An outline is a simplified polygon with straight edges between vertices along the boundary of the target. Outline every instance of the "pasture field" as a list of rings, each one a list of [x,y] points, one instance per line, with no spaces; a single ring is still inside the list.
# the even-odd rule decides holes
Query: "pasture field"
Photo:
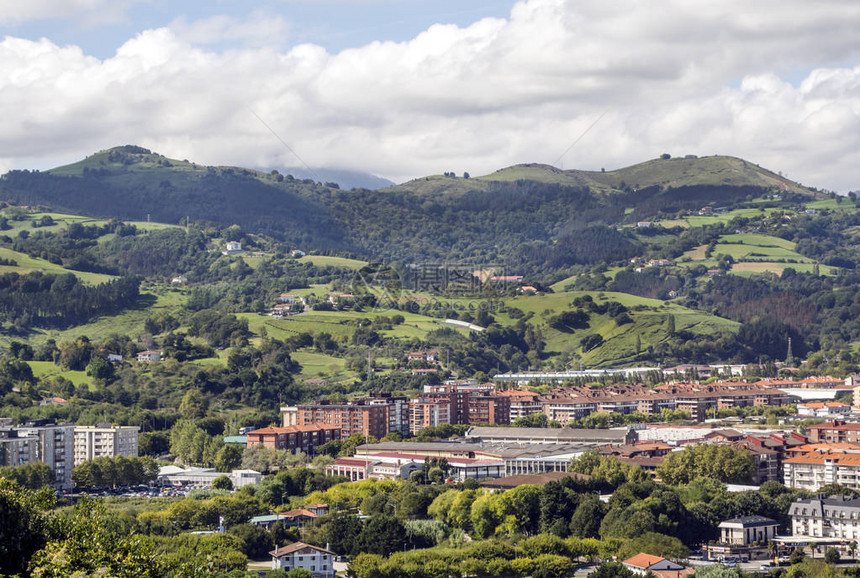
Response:
[[[98,285],[117,278],[110,275],[78,271],[67,269],[62,266],[40,258],[35,258],[23,253],[17,252],[11,249],[0,247],[0,258],[15,261],[18,266],[12,266],[4,265],[0,266],[0,274],[5,273],[14,272],[25,274],[36,271],[40,271],[47,274],[53,274],[57,275],[69,273],[73,274],[82,282],[89,285]]]
[[[311,262],[314,266],[321,267],[333,267],[354,270],[358,270],[367,265],[367,262],[358,260],[339,257],[322,256],[314,255],[307,255],[298,259],[301,262]]]

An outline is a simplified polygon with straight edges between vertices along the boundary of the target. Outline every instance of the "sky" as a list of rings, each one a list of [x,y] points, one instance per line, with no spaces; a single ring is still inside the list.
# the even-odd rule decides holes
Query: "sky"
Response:
[[[166,156],[211,165],[233,165],[269,169],[303,165],[365,171],[397,181],[449,171],[479,175],[519,163],[547,163],[563,169],[611,170],[668,154],[725,154],[744,158],[807,185],[843,193],[860,189],[860,43],[856,40],[860,11],[857,0],[662,0],[368,0],[33,0],[0,3],[0,170],[44,169],[73,162],[97,151],[122,144],[142,145]]]

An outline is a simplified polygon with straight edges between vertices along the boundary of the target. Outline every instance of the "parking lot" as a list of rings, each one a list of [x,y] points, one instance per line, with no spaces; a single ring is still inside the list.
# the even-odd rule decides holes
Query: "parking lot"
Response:
[[[62,496],[74,499],[85,496],[112,497],[145,498],[168,497],[185,497],[192,488],[183,486],[179,487],[152,487],[143,485],[135,486],[111,488],[91,488],[83,490],[69,491],[64,491]]]

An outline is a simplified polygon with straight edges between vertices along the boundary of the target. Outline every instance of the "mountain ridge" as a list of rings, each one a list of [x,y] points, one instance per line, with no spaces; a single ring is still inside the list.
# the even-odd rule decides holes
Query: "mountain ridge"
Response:
[[[599,192],[608,193],[631,189],[640,189],[657,186],[665,189],[696,185],[721,186],[750,186],[771,187],[777,190],[814,196],[818,196],[816,191],[743,159],[735,157],[720,155],[704,157],[689,155],[677,158],[659,158],[608,171],[592,171],[577,169],[564,170],[553,166],[540,163],[522,163],[499,169],[486,175],[468,178],[452,176],[432,175],[411,180],[385,190],[409,191],[429,194],[435,192],[432,187],[437,186],[459,189],[466,187],[461,181],[470,181],[473,187],[477,183],[500,182],[527,180],[567,186],[587,186]]]
[[[346,191],[334,185],[268,171],[226,166],[215,167],[169,158],[141,147],[127,145],[101,151],[82,160],[44,172],[11,171],[0,178],[0,197],[20,205],[52,207],[61,211],[128,220],[152,220],[174,225],[189,220],[221,226],[239,225],[244,231],[267,234],[300,248],[344,252],[370,259],[391,259],[409,262],[468,260],[478,263],[504,262],[524,270],[564,269],[577,264],[594,264],[599,257],[627,259],[641,251],[641,241],[620,229],[638,223],[697,211],[706,206],[722,208],[776,195],[802,203],[821,195],[744,160],[727,157],[657,159],[608,172],[565,170],[539,164],[520,164],[475,178],[435,175],[379,190],[357,189]],[[601,249],[593,254],[582,250],[587,245]]]

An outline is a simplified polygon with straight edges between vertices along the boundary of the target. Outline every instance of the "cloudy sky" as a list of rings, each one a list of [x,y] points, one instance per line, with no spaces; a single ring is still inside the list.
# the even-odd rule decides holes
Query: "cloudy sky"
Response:
[[[448,171],[482,174],[516,163],[541,162],[565,168],[611,169],[657,157],[662,153],[741,156],[808,185],[845,192],[860,188],[860,3],[855,0],[661,0],[351,0],[32,0],[0,3],[0,168],[51,168],[118,144],[139,144],[173,158],[265,168],[307,165],[363,170],[395,180]]]

